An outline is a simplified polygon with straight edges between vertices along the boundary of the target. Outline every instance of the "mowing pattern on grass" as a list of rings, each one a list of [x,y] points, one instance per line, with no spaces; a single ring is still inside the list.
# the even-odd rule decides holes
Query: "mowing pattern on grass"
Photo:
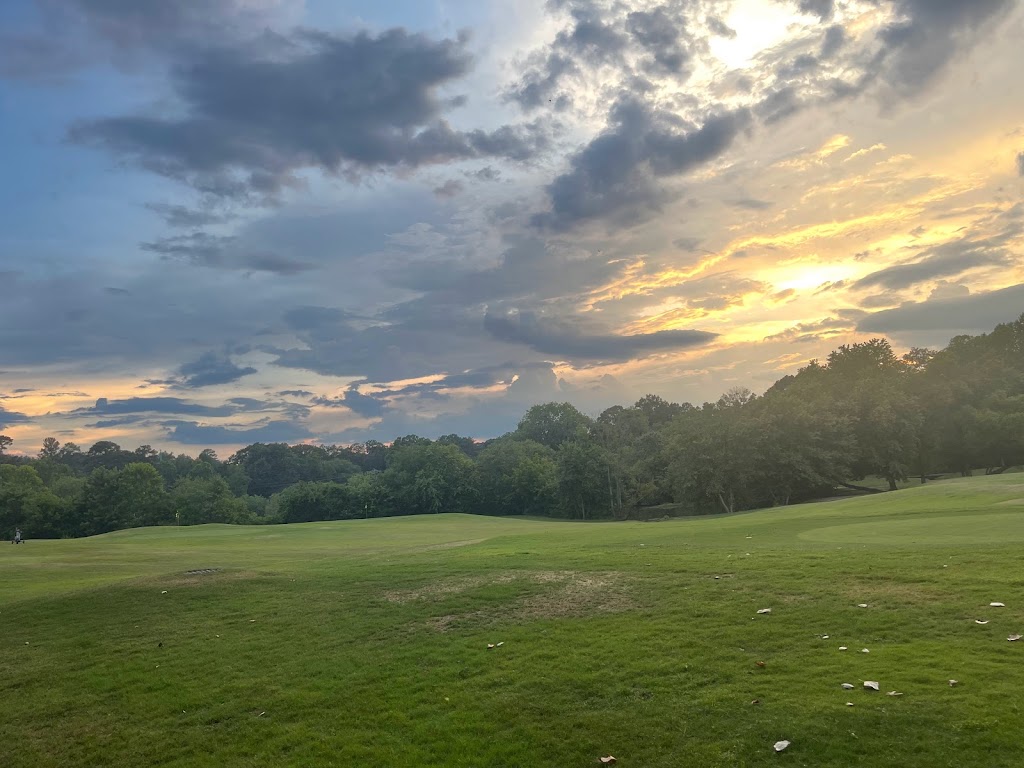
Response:
[[[454,516],[291,526],[272,531],[224,526],[127,532],[86,540],[42,542],[0,549],[0,762],[6,768],[61,766],[495,766],[588,766],[614,754],[618,766],[899,766],[1010,766],[1024,750],[1018,696],[1024,680],[1024,614],[1024,577],[1018,576],[1024,519],[1001,505],[1021,495],[1009,478],[977,478],[869,498],[708,520],[596,525]]]

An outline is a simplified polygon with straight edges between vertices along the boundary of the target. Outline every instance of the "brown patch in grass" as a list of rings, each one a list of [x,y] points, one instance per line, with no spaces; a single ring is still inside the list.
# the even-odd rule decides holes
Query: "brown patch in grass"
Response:
[[[634,605],[628,583],[619,572],[584,573],[569,571],[539,571],[499,574],[489,578],[464,579],[433,585],[401,593],[388,593],[384,597],[393,602],[406,602],[460,593],[469,589],[494,584],[517,582],[545,586],[544,590],[538,594],[530,594],[490,609],[432,617],[425,622],[430,629],[442,632],[452,631],[463,625],[477,626],[502,621],[531,621],[548,618],[574,617],[629,610]]]
[[[995,506],[1024,506],[1024,498],[1014,499],[1008,500],[995,504]]]
[[[943,602],[949,600],[949,594],[930,584],[912,583],[890,580],[860,580],[844,592],[855,606],[865,602],[872,607],[881,607],[888,603],[911,604]]]

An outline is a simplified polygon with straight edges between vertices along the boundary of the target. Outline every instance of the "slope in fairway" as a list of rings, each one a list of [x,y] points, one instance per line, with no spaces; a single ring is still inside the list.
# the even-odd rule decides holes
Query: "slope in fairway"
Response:
[[[1018,692],[1024,687],[1024,642],[1007,642],[1008,635],[1024,632],[1024,580],[1019,571],[1024,524],[1020,475],[940,483],[887,495],[712,519],[656,523],[588,524],[445,515],[259,528],[216,526],[128,531],[90,539],[0,547],[0,766],[589,766],[610,753],[624,766],[950,766],[1015,764],[1024,745]],[[784,738],[793,744],[784,754],[774,755],[771,744]],[[880,681],[880,693],[863,690],[866,680]]]

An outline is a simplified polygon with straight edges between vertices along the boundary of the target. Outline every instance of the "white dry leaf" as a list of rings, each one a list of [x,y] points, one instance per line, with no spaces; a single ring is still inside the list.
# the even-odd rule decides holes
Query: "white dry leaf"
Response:
[[[861,608],[867,608],[869,607],[868,604],[859,604],[858,607]]]
[[[1001,602],[991,602],[989,607],[996,607],[1000,608],[1005,607],[1005,604]]]
[[[602,764],[613,764],[617,762],[617,760],[613,755],[604,756],[599,758]]]
[[[866,648],[865,648],[860,652],[865,653],[870,653],[870,650]]]
[[[844,683],[840,686],[846,690],[851,690],[855,688],[854,684]]]
[[[864,688],[869,690],[878,691],[880,690],[880,684],[876,681],[865,681],[863,684]]]
[[[847,702],[846,705],[848,707],[853,707],[854,705],[855,704],[851,702]]]
[[[162,592],[161,590],[161,594],[167,594],[168,592],[167,590],[163,590]]]
[[[503,641],[496,644],[496,647],[500,647],[504,645],[504,643]]]
[[[948,681],[950,687],[954,687],[957,685],[959,681],[951,679]]]
[[[773,746],[775,752],[779,753],[785,750],[790,746],[791,742],[787,740],[777,741]]]
[[[487,644],[487,649],[491,649],[495,648],[495,645],[493,644]]]
[[[987,620],[975,620],[975,623],[979,625],[986,625],[990,622]]]
[[[903,693],[896,691],[889,691],[887,695],[891,697],[899,697],[904,695]]]
[[[849,649],[845,646],[838,647],[840,651],[845,651]]]
[[[765,608],[757,611],[758,616],[759,615],[765,615],[773,613],[771,608]]]
[[[1013,634],[1008,637],[1008,641],[1010,642],[1014,642],[1018,641],[1022,639],[1022,635],[1018,634]]]

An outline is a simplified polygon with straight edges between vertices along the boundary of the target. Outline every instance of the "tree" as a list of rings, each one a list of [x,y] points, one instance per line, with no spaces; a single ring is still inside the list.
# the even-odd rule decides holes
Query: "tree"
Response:
[[[550,515],[557,501],[558,483],[555,453],[549,448],[533,441],[523,440],[501,439],[481,452],[477,460],[481,503],[483,511],[498,515]]]
[[[84,534],[90,535],[128,528],[170,523],[174,520],[172,504],[160,475],[152,465],[144,463],[133,463],[120,470],[99,467],[90,473],[77,506],[77,515],[81,521]]]
[[[475,467],[471,459],[455,446],[429,443],[406,442],[403,446],[392,450],[388,459],[388,467],[384,474],[393,496],[401,512],[414,514],[448,512],[468,512],[475,497]]]
[[[13,444],[14,440],[10,437],[6,435],[0,435],[0,456]]]
[[[531,440],[553,449],[558,449],[563,443],[588,437],[592,421],[569,403],[548,403],[531,407],[519,422],[515,435],[521,438]]]
[[[612,511],[606,484],[606,457],[601,447],[588,439],[576,439],[563,444],[557,454],[557,477],[560,498],[564,509],[569,516],[585,519],[596,517],[602,509]]]
[[[61,445],[59,441],[53,437],[48,437],[43,440],[42,448],[37,456],[41,459],[48,459],[55,460],[59,457]]]
[[[220,477],[214,474],[206,478],[187,477],[178,481],[171,492],[171,502],[175,515],[175,521],[181,525],[194,525],[210,523],[234,523],[243,521],[247,516],[247,507],[243,501],[233,496],[227,483]]]

